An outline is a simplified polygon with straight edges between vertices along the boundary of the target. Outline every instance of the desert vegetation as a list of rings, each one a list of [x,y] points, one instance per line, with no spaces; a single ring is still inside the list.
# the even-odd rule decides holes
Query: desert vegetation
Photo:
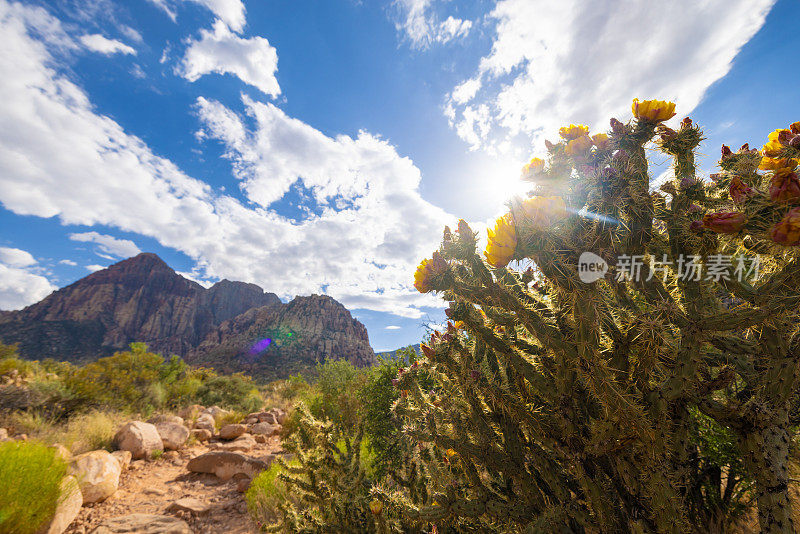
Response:
[[[591,135],[587,127],[573,124],[560,130],[560,141],[547,144],[547,160],[534,158],[522,171],[531,193],[509,200],[509,210],[489,231],[485,253],[479,254],[475,232],[462,220],[455,231],[445,228],[440,248],[416,270],[415,285],[420,292],[438,292],[447,303],[448,324],[422,344],[423,357],[384,363],[362,374],[342,369],[318,383],[321,395],[299,405],[286,447],[295,453],[295,463],[282,461],[255,480],[247,499],[264,531],[455,532],[795,532],[798,416],[799,306],[800,188],[796,168],[800,152],[800,122],[772,133],[763,149],[722,147],[719,172],[704,181],[696,171],[695,156],[704,134],[688,117],[675,130],[662,124],[675,115],[673,103],[636,100],[628,123],[612,118],[608,132]],[[673,175],[654,190],[648,159],[656,155],[673,160]],[[594,268],[581,271],[587,252]]]

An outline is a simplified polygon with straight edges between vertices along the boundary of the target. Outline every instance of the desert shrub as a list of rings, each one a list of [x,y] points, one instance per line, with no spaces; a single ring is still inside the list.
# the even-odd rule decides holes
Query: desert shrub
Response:
[[[261,472],[253,479],[245,497],[250,515],[259,527],[278,523],[282,516],[280,510],[281,506],[293,500],[295,505],[299,502],[292,495],[279,475],[285,471],[279,462],[273,462],[267,470]],[[295,461],[287,461],[287,466],[296,467],[300,464]]]
[[[363,386],[366,375],[347,360],[339,360],[335,361],[327,361],[318,365],[316,370],[318,377],[314,388],[319,394],[310,401],[310,411],[316,418],[333,421],[336,428],[353,429],[357,425],[362,404],[358,394],[359,389]]]
[[[8,441],[0,444],[0,522],[0,532],[20,534],[34,534],[52,518],[61,495],[61,484],[67,471],[66,463],[56,455],[56,450],[38,442]]]
[[[251,412],[261,408],[263,400],[256,386],[250,377],[239,373],[231,375],[218,375],[212,374],[203,380],[197,391],[195,398],[196,402],[205,406],[217,405],[226,408],[239,410],[243,412]]]
[[[35,439],[47,444],[61,443],[74,454],[100,449],[111,450],[111,443],[116,430],[130,417],[124,413],[110,411],[93,410],[76,414],[65,420],[53,421],[40,413],[27,411],[13,413],[4,422],[18,433],[25,433],[31,438]]]

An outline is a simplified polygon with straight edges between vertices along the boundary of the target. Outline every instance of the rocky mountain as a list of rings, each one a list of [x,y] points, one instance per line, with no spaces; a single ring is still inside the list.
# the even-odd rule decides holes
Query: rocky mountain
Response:
[[[287,376],[295,367],[306,368],[326,358],[347,358],[360,365],[371,363],[375,357],[368,340],[366,329],[337,301],[325,296],[298,297],[284,305],[274,293],[265,293],[258,285],[222,280],[208,289],[179,275],[155,254],[143,253],[103,269],[53,293],[41,301],[22,310],[0,312],[0,339],[5,343],[18,343],[21,356],[38,359],[49,358],[77,362],[93,360],[125,348],[133,341],[144,342],[155,352],[179,355],[194,363],[217,367],[223,371],[256,370],[256,375]],[[253,343],[262,342],[262,350],[253,350]],[[286,365],[287,369],[276,369],[274,365]]]
[[[297,297],[287,304],[252,309],[223,323],[220,327],[210,333],[200,345],[186,356],[187,362],[196,365],[210,366],[227,372],[241,370],[254,376],[270,378],[310,371],[316,363],[329,359],[347,359],[359,367],[375,363],[375,354],[370,346],[366,329],[361,323],[353,319],[349,311],[337,301],[328,296],[312,295]]]

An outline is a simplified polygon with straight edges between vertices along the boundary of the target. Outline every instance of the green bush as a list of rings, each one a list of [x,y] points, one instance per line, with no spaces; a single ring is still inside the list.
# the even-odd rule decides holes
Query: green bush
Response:
[[[56,455],[56,450],[36,442],[9,441],[0,444],[0,522],[0,532],[20,534],[34,534],[51,520],[60,498],[62,481],[67,471],[66,462]]]
[[[249,513],[255,522],[260,526],[275,524],[281,519],[280,507],[290,500],[291,496],[284,482],[279,476],[285,469],[275,461],[267,470],[261,472],[253,479],[249,488],[245,495]],[[298,462],[287,462],[289,466],[297,467]]]
[[[365,381],[365,374],[347,360],[340,360],[336,361],[327,361],[317,366],[318,379],[315,385],[319,395],[311,400],[310,407],[311,412],[316,418],[330,420],[348,430],[355,428],[358,422],[359,414],[362,405],[358,393]]]
[[[202,382],[196,393],[196,402],[205,406],[218,405],[222,407],[239,410],[245,412],[250,412],[260,409],[263,404],[263,400],[256,386],[250,377],[239,373],[231,375],[211,375]]]

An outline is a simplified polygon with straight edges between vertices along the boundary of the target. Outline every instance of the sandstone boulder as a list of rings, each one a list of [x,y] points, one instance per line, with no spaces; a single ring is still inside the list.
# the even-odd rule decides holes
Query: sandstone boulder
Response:
[[[269,410],[269,413],[272,413],[275,417],[277,424],[284,425],[287,415],[285,411],[281,409],[277,408],[273,408]]]
[[[187,465],[187,469],[192,472],[199,473],[207,473],[214,474],[222,480],[228,480],[238,473],[246,474],[252,478],[257,473],[268,468],[274,459],[270,454],[265,460],[253,458],[236,452],[224,451],[212,451],[191,459]]]
[[[176,450],[180,448],[185,444],[189,437],[190,433],[189,429],[182,424],[178,424],[173,422],[160,422],[155,425],[158,434],[162,441],[164,448],[170,450]]]
[[[280,427],[276,425],[265,422],[261,422],[254,425],[250,428],[250,433],[258,435],[271,436],[276,434],[280,431]]]
[[[105,521],[91,532],[91,534],[192,534],[192,531],[186,522],[174,517],[162,515],[148,514],[131,514],[129,515],[112,518]]]
[[[217,406],[212,406],[206,409],[201,413],[206,413],[211,415],[215,421],[220,421],[222,418],[231,413],[227,410],[225,410]]]
[[[193,428],[198,429],[203,429],[207,430],[213,434],[215,429],[215,421],[212,415],[204,412],[199,415],[194,423]]]
[[[237,438],[246,432],[247,428],[244,424],[229,424],[222,427],[219,432],[219,436],[221,439],[230,440]]]
[[[208,441],[213,436],[212,432],[208,430],[203,428],[204,429],[195,429],[191,430],[191,435],[194,436],[197,441],[202,442]]]
[[[58,443],[56,443],[50,446],[56,450],[56,457],[60,458],[67,462],[71,459],[72,455],[70,451],[64,446]]]
[[[125,471],[130,465],[132,455],[130,451],[123,450],[119,450],[110,453],[115,457],[119,463],[122,471]]]
[[[61,495],[53,518],[48,525],[39,530],[39,534],[62,534],[77,516],[83,504],[83,499],[76,477],[68,475],[63,480],[61,486]]]
[[[163,443],[157,429],[154,425],[140,421],[133,421],[122,426],[115,436],[113,442],[117,449],[130,451],[133,459],[150,458],[155,451],[163,451]]]
[[[121,468],[117,459],[105,450],[96,450],[75,456],[69,464],[69,474],[77,479],[84,504],[103,501],[115,493],[118,487]]]

